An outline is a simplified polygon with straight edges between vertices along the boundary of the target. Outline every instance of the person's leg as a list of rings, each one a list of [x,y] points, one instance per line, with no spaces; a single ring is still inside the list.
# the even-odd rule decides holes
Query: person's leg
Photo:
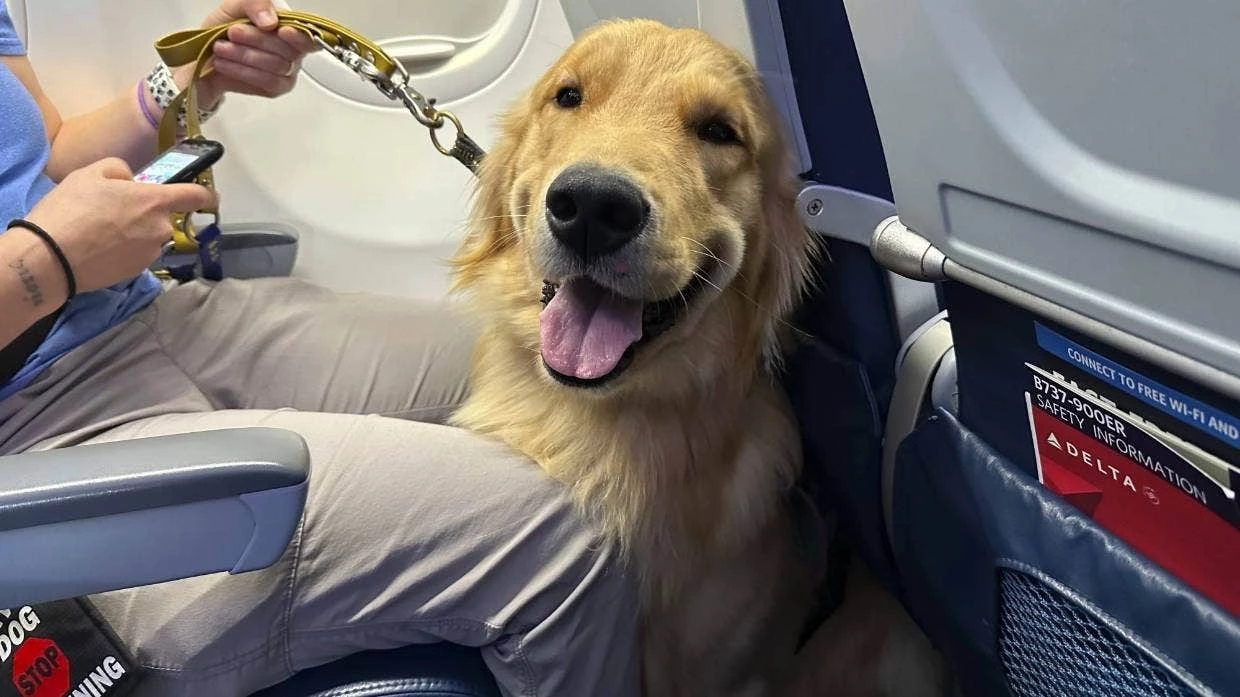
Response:
[[[637,697],[636,603],[611,549],[589,533],[561,488],[530,462],[494,442],[459,429],[375,416],[348,416],[298,412],[238,410],[154,417],[113,429],[92,442],[249,425],[286,428],[304,435],[313,460],[311,488],[301,528],[283,559],[268,569],[236,576],[218,574],[94,596],[98,608],[153,674],[139,695],[246,695],[300,670],[362,650],[440,641],[480,647],[505,696]]]
[[[283,559],[268,569],[238,576],[221,574],[106,594],[97,598],[128,644],[157,670],[146,695],[240,695],[283,678],[290,672],[358,650],[440,640],[480,646],[508,695],[636,695],[635,608],[627,583],[613,572],[613,551],[595,544],[555,483],[542,476],[535,465],[484,439],[459,430],[395,419],[293,412],[221,412],[178,363],[185,355],[169,349],[153,330],[159,305],[68,354],[26,390],[0,402],[0,454],[110,440],[258,423],[289,428],[306,436],[313,454],[312,490],[302,527]],[[218,347],[229,342],[190,334],[183,340]]]
[[[16,394],[0,401],[0,454],[74,445],[119,425],[162,414],[207,411],[213,408],[209,399],[198,389],[156,339],[152,327],[156,308],[150,307],[128,321],[107,331],[61,357],[31,384]]]
[[[160,344],[217,409],[256,409],[290,407],[307,411],[363,414],[374,413],[441,424],[465,396],[469,364],[477,332],[469,316],[453,302],[429,302],[359,293],[337,293],[294,278],[274,278],[210,283],[198,281],[175,288],[158,299],[151,326]]]
[[[385,415],[441,424],[464,399],[476,327],[453,302],[425,302],[363,294],[340,294],[291,278],[212,282],[197,281],[168,290],[141,313],[62,357],[26,389],[0,403],[0,453],[71,444],[111,426],[162,413],[240,408],[293,408],[308,411]]]

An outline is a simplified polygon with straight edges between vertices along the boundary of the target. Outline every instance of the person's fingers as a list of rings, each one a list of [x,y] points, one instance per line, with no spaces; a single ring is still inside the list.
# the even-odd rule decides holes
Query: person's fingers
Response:
[[[278,76],[286,76],[292,74],[295,68],[292,60],[276,53],[269,52],[238,43],[221,41],[215,45],[214,54],[217,59],[223,59],[249,66],[263,72]]]
[[[228,91],[237,91],[269,97],[273,97],[289,91],[295,85],[295,78],[290,75],[277,75],[257,69],[247,65],[218,57],[214,63],[215,71],[224,77],[231,78],[236,87]]]
[[[274,28],[278,23],[278,18],[271,0],[223,0],[207,17],[204,21],[203,26],[215,26],[243,18],[247,18],[259,27],[268,31]]]
[[[228,40],[232,43],[276,55],[288,61],[296,60],[300,55],[295,47],[284,40],[279,32],[272,32],[263,30],[251,25],[239,24],[230,28],[228,32]],[[295,32],[291,27],[285,27]]]
[[[213,191],[199,184],[187,183],[156,185],[164,204],[170,212],[178,212],[185,213],[212,208],[218,204],[218,195]]]
[[[114,157],[109,157],[101,160],[90,166],[98,171],[101,176],[108,179],[114,179],[131,180],[134,176],[132,171],[128,164],[122,159]]]
[[[293,27],[285,26],[278,30],[277,35],[284,41],[295,49],[301,57],[302,56],[317,51],[319,47],[306,33]]]
[[[271,0],[241,0],[243,6],[242,10],[245,16],[249,18],[254,24],[263,29],[270,30],[276,26],[278,22],[278,18]]]

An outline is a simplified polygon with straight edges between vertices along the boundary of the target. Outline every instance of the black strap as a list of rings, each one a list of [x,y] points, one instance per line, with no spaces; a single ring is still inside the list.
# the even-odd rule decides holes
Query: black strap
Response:
[[[9,344],[0,349],[0,386],[8,383],[46,338],[63,310],[63,306],[54,312],[38,321]]]
[[[49,233],[39,226],[27,220],[18,218],[8,222],[8,228],[20,227],[36,234],[48,245],[56,257],[65,275],[67,286],[67,294],[66,303],[76,295],[76,279],[69,261],[63,251]]]
[[[65,305],[61,305],[57,310],[37,321],[9,344],[0,349],[0,386],[8,383],[17,373],[47,337],[55,323],[63,311]],[[23,219],[15,219],[9,223],[8,228],[19,227],[29,230],[41,238],[49,247],[57,258],[65,274],[68,292],[66,297],[71,298],[76,294],[76,281],[69,262],[60,247],[48,233],[39,226]]]

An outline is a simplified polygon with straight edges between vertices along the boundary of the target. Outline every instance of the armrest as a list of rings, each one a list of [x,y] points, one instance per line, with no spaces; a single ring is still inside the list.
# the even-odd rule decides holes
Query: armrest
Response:
[[[229,278],[260,278],[289,276],[296,263],[299,245],[299,236],[295,228],[278,223],[238,224],[222,224],[219,240],[222,267]],[[194,263],[198,260],[195,252],[166,254],[152,266],[153,270],[172,268]]]
[[[309,474],[309,451],[300,436],[287,430],[245,427],[88,445],[0,457],[0,558],[6,561],[0,576],[0,608],[47,601],[222,571],[239,573],[269,566],[283,553],[297,526],[305,500]]]
[[[853,190],[811,182],[804,186],[797,197],[797,209],[802,221],[811,231],[831,239],[852,243],[870,250],[877,230],[886,220],[896,215],[896,207],[889,201]],[[888,271],[885,276],[891,310],[901,342],[906,341],[915,330],[939,311],[939,299],[934,284],[919,281]]]

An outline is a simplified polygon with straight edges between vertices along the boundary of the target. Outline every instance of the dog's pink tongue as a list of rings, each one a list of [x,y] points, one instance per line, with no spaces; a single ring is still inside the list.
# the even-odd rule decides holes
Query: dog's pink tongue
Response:
[[[560,374],[583,379],[596,379],[612,372],[629,346],[641,337],[643,306],[641,302],[624,298],[584,278],[574,278],[562,284],[540,315],[541,353],[546,364]]]

